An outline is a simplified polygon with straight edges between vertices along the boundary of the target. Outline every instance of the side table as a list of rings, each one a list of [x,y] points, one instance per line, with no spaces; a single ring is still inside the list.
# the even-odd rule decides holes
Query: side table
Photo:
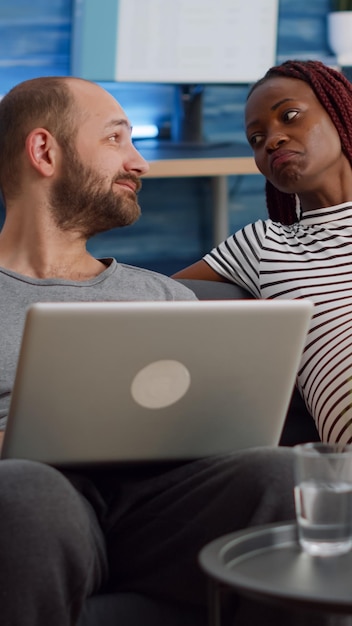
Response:
[[[352,551],[344,555],[327,557],[313,557],[305,553],[299,545],[296,524],[270,524],[226,535],[215,540],[203,548],[199,556],[200,565],[209,577],[211,584],[210,588],[211,592],[209,605],[211,626],[220,626],[221,621],[220,600],[220,586],[232,588],[239,594],[258,600],[275,602],[284,606],[327,612],[336,617],[334,623],[339,624],[341,615],[341,623],[346,624],[350,621],[345,616],[352,615]]]

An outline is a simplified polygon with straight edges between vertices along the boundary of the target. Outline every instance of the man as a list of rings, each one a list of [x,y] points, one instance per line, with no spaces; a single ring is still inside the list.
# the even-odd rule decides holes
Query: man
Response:
[[[293,518],[291,452],[284,449],[257,449],[225,457],[127,471],[96,469],[72,475],[36,462],[0,461],[0,571],[1,623],[7,626],[70,626],[77,624],[85,598],[103,588],[135,591],[204,608],[206,601],[206,581],[197,564],[197,555],[204,544],[222,534],[251,525]],[[74,78],[42,78],[24,82],[9,92],[0,103],[0,185],[6,208],[6,220],[0,236],[0,323],[1,331],[0,372],[0,410],[4,428],[26,309],[35,301],[146,300],[194,299],[191,292],[173,280],[148,271],[120,264],[112,259],[95,259],[85,250],[88,237],[113,227],[131,225],[140,215],[137,197],[141,177],[149,167],[132,145],[130,121],[113,97],[94,83]],[[246,623],[246,608],[238,612],[236,624]],[[263,613],[257,613],[258,623],[262,623]]]

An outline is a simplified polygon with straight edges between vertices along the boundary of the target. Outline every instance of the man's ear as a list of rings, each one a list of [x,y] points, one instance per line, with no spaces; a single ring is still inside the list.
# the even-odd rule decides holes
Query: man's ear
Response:
[[[26,153],[31,165],[44,176],[49,177],[53,175],[57,158],[57,143],[51,133],[45,129],[41,128],[36,128],[28,134],[25,145],[26,149]]]

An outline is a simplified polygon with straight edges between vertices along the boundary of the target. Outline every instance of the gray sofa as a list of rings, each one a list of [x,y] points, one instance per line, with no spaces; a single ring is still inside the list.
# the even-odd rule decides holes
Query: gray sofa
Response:
[[[206,614],[201,613],[192,608],[187,608],[162,602],[135,593],[117,592],[97,595],[87,600],[83,613],[79,622],[79,626],[206,626],[208,622]],[[295,389],[280,440],[280,445],[290,446],[301,442],[317,440],[318,436],[313,420],[307,411],[299,394]],[[233,284],[218,282],[191,280],[180,280],[183,284],[192,289],[200,300],[208,299],[213,300],[253,298],[243,289]]]

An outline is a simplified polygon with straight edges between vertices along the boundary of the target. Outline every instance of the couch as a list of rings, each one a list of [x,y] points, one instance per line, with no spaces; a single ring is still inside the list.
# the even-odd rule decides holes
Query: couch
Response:
[[[159,601],[135,593],[118,592],[99,594],[88,599],[85,606],[78,626],[207,626],[207,617],[193,610]],[[279,445],[290,446],[299,443],[319,439],[314,423],[306,408],[297,390],[293,394],[280,440]],[[192,289],[200,300],[211,299],[244,299],[253,298],[250,294],[240,287],[229,283],[184,279],[179,281]]]

